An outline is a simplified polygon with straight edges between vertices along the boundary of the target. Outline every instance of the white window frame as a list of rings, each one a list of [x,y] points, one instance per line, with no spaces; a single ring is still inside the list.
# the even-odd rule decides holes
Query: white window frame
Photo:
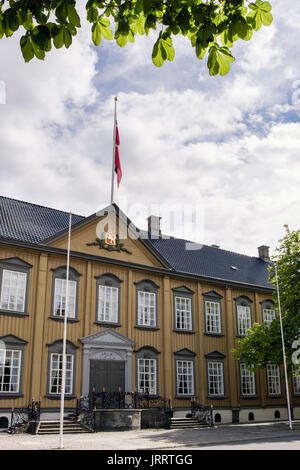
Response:
[[[255,374],[254,372],[249,370],[245,364],[241,363],[240,366],[240,381],[241,395],[244,396],[252,396],[256,395],[256,389]]]
[[[224,366],[223,362],[217,361],[212,361],[208,360],[207,363],[208,386],[208,396],[224,396]]]
[[[55,278],[54,296],[53,309],[53,316],[58,317],[64,317],[64,313],[66,305],[66,295],[67,279]],[[69,280],[69,294],[68,311],[67,318],[75,318],[76,312],[76,296],[77,282],[73,280]]]
[[[117,323],[118,321],[119,297],[119,289],[118,287],[103,285],[99,285],[98,288],[99,289],[98,294],[98,308],[97,321],[102,322]]]
[[[265,308],[263,310],[263,322],[267,324],[268,327],[274,319],[276,318],[276,313],[275,309]]]
[[[63,354],[59,353],[51,353],[50,358],[50,371],[49,390],[49,394],[53,395],[57,395],[61,393],[62,368]],[[65,394],[69,395],[72,394],[73,388],[73,376],[74,354],[66,354],[66,366],[65,389]],[[53,384],[53,380],[57,380],[57,384]],[[56,367],[52,367],[55,363],[59,365]],[[54,386],[55,390],[52,390]]]
[[[137,366],[138,366],[137,374],[138,384],[138,392],[144,394],[148,393],[151,395],[157,395],[157,360],[154,358],[138,358]]]
[[[267,379],[268,395],[271,396],[276,396],[281,395],[281,385],[280,368],[278,365],[272,364],[268,364],[267,367]]]
[[[175,295],[175,329],[180,330],[192,330],[192,303],[191,298]]]
[[[205,323],[206,321],[205,329],[206,333],[214,333],[219,334],[222,332],[221,319],[221,315],[220,302],[217,302],[209,300],[205,300]]]
[[[138,302],[138,326],[155,327],[157,326],[156,321],[156,292],[147,292],[142,290],[138,292],[137,300]],[[152,298],[152,303],[151,301]]]
[[[25,310],[26,293],[27,285],[27,273],[21,272],[15,270],[3,269],[2,274],[1,298],[0,307],[1,309],[14,312],[24,312]],[[16,278],[16,286],[13,285],[14,281],[13,277]],[[23,286],[20,287],[21,280],[23,280]],[[21,301],[17,301],[19,297],[21,297]],[[8,292],[5,294],[5,290]],[[6,298],[4,301],[4,295]],[[7,302],[5,300],[7,299]]]
[[[6,349],[0,349],[0,393],[19,393],[20,389],[20,382],[22,362],[22,350]],[[10,377],[8,382],[5,381],[5,377]],[[7,368],[9,370],[9,374],[5,374]]]
[[[194,361],[184,360],[179,359],[181,360],[176,360],[176,372],[177,396],[194,396]]]
[[[246,336],[247,334],[248,329],[251,328],[251,306],[237,305],[237,311],[238,335],[241,336]]]

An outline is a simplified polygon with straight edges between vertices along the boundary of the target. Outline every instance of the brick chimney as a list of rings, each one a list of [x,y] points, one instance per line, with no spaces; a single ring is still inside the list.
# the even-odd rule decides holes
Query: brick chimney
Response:
[[[152,215],[148,217],[148,231],[151,239],[157,239],[162,238],[161,230],[160,227],[160,223],[161,217]]]
[[[264,245],[258,247],[258,256],[261,260],[262,259],[267,262],[270,261],[269,251],[269,247]]]

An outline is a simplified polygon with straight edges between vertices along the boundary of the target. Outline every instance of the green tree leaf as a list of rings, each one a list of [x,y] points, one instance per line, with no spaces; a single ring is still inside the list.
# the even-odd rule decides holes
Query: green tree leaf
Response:
[[[24,58],[25,62],[29,62],[34,56],[34,50],[31,42],[30,37],[26,36],[22,36],[20,40],[20,43],[22,54]]]
[[[76,27],[81,27],[80,20],[80,18],[74,6],[75,5],[69,4],[67,6],[67,12],[68,18],[71,24]]]
[[[102,38],[101,30],[101,26],[100,26],[99,22],[95,23],[94,23],[92,27],[92,37],[93,43],[97,46],[99,46],[101,42]]]
[[[134,42],[136,34],[148,35],[150,31],[159,30],[152,52],[152,62],[159,67],[166,61],[174,61],[175,51],[172,40],[175,35],[187,36],[195,50],[197,57],[202,61],[208,49],[208,65],[210,75],[227,73],[234,58],[228,51],[237,40],[250,40],[254,32],[272,23],[271,5],[268,1],[258,0],[249,3],[242,0],[136,0],[129,1],[120,0],[86,0],[86,17],[91,26],[92,44],[100,45],[102,38],[113,40],[122,48],[129,42]],[[0,38],[13,36],[21,24],[29,34],[35,56],[42,59],[51,48],[52,40],[56,48],[69,47],[82,22],[76,0],[0,0]],[[39,30],[37,27],[45,27],[49,32]],[[22,40],[23,48],[31,48]],[[114,35],[110,24],[116,25]],[[221,48],[218,44],[222,44],[225,49]]]

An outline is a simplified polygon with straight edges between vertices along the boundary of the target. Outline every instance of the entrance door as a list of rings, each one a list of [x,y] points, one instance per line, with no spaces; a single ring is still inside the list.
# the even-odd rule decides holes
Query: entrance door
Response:
[[[105,389],[106,392],[118,392],[119,390],[123,392],[125,391],[125,361],[116,361],[90,360],[90,391],[102,392]]]

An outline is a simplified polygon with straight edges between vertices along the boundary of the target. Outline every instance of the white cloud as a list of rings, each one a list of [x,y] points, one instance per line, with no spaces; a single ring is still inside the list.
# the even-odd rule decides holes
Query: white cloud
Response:
[[[293,48],[299,32],[287,19],[295,8],[300,15],[300,6],[274,6],[275,26],[258,31],[250,42],[243,42],[234,49],[236,61],[227,77],[209,77],[205,62],[197,60],[186,39],[176,40],[176,60],[158,70],[151,64],[151,52],[154,39],[142,38],[122,49],[111,43],[103,43],[97,52],[90,44],[90,26],[85,23],[80,36],[68,51],[52,51],[44,62],[33,61],[24,65],[17,39],[0,40],[0,48],[3,67],[0,77],[6,84],[7,104],[0,107],[1,171],[1,194],[87,215],[108,204],[110,199],[113,115],[113,95],[118,94],[118,119],[121,141],[120,152],[124,176],[117,197],[126,197],[129,207],[138,201],[150,209],[154,203],[180,207],[190,203],[202,207],[204,216],[203,238],[199,242],[220,244],[224,248],[256,256],[256,246],[267,243],[273,249],[281,236],[283,224],[288,222],[293,229],[299,227],[299,163],[300,126],[298,122],[289,122],[288,113],[296,109],[292,102],[293,81],[300,79],[300,65],[294,58]],[[145,227],[145,214],[133,221]]]

